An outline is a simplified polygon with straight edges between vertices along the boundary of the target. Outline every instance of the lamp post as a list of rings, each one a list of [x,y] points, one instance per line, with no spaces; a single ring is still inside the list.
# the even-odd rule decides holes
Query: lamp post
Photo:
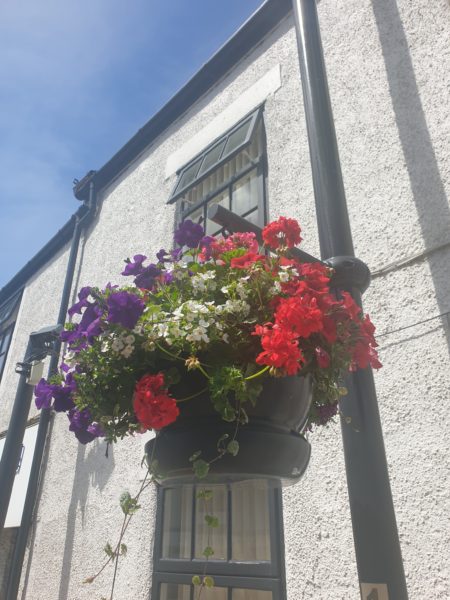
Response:
[[[20,455],[24,433],[26,428],[34,386],[29,384],[27,380],[30,375],[33,361],[42,361],[48,354],[54,353],[54,344],[57,339],[62,328],[61,324],[44,328],[30,334],[28,343],[23,362],[17,364],[16,371],[20,376],[13,408],[0,463],[0,532],[3,528],[6,518],[18,462]]]
[[[341,423],[349,498],[360,587],[363,600],[407,600],[407,591],[398,535],[373,377],[371,369],[363,369],[356,372],[347,379],[348,394],[341,402]],[[362,263],[355,259],[327,81],[316,4],[316,0],[293,0],[293,5],[310,154],[320,243],[321,258],[334,265],[348,264],[348,277],[342,283],[352,294],[357,303],[361,303],[361,292],[353,275],[364,269]]]

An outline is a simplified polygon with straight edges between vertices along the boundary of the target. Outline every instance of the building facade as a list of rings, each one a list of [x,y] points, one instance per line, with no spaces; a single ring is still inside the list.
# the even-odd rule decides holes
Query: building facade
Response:
[[[448,438],[450,387],[450,205],[449,91],[450,87],[450,6],[446,0],[350,0],[337,2],[321,0],[318,7],[326,64],[356,255],[370,266],[374,279],[364,298],[364,307],[377,326],[382,368],[375,377],[395,507],[410,598],[442,600],[449,596],[449,569],[445,549],[450,546],[448,474],[450,450]],[[216,227],[206,219],[205,207],[218,202],[259,225],[280,215],[296,218],[302,226],[305,251],[319,257],[316,217],[294,24],[289,2],[268,0],[220,51],[107,164],[77,185],[75,194],[85,204],[94,189],[96,211],[83,231],[75,272],[72,299],[80,287],[119,281],[124,259],[139,253],[151,256],[170,243],[176,222],[185,217],[204,222],[209,233]],[[235,528],[238,569],[228,561],[216,579],[219,587],[203,592],[203,598],[231,598],[238,600],[360,598],[355,559],[339,422],[311,435],[312,455],[308,471],[299,484],[281,490],[266,489],[265,484],[217,492],[224,512],[228,497],[257,516],[253,525],[247,520]],[[29,600],[80,600],[108,595],[112,573],[105,573],[90,585],[81,583],[102,565],[104,544],[115,540],[122,518],[118,499],[123,490],[136,491],[142,478],[143,439],[129,438],[110,450],[107,458],[102,440],[82,447],[68,430],[67,416],[58,413],[52,421],[34,518],[29,537],[18,597]],[[174,542],[168,532],[181,527],[183,510],[192,511],[190,491],[158,500],[155,488],[148,489],[127,533],[128,554],[120,561],[115,598],[190,599],[190,554],[183,551],[199,533],[184,527],[184,538]],[[75,217],[49,243],[0,293],[0,433],[7,431],[17,386],[16,363],[22,360],[30,332],[57,321]],[[9,527],[0,536],[0,573],[4,595],[17,528]],[[216,544],[230,535],[226,530]],[[259,542],[251,549],[252,536]]]

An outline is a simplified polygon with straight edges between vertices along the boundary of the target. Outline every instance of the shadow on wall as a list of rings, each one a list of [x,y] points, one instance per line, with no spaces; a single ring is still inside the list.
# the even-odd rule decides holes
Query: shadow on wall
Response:
[[[74,545],[77,510],[81,511],[82,522],[84,526],[85,510],[89,487],[96,487],[102,492],[114,468],[114,459],[112,447],[108,449],[108,458],[105,458],[105,444],[100,442],[94,442],[94,445],[89,446],[89,452],[86,457],[86,446],[79,444],[75,469],[75,475],[67,518],[65,543],[58,598],[60,600],[67,600]]]
[[[393,108],[403,153],[409,176],[411,189],[425,246],[427,250],[449,239],[450,223],[450,209],[425,118],[406,37],[396,0],[373,0],[372,5],[382,49]],[[444,256],[440,251],[437,257],[430,257],[429,264],[440,313],[444,313],[450,309],[448,298],[448,275],[442,267]],[[450,329],[445,328],[448,346],[450,352]]]

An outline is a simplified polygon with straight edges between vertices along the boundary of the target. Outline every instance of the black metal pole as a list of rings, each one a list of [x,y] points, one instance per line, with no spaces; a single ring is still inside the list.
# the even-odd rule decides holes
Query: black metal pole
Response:
[[[6,600],[16,600],[18,592],[26,546],[31,525],[39,487],[42,465],[52,413],[51,409],[41,409],[33,458],[21,522],[15,544],[13,558],[8,580]],[[94,207],[94,185],[91,181],[88,210],[83,217],[77,218],[72,237],[70,251],[58,317],[58,325],[64,325],[70,299],[81,233],[86,221],[91,217]],[[61,341],[57,340],[54,346],[54,352],[51,357],[47,376],[57,373],[61,346]]]
[[[4,527],[6,518],[11,494],[21,451],[22,442],[27,422],[33,391],[33,386],[27,384],[27,379],[30,373],[31,367],[30,359],[32,351],[31,337],[28,342],[27,348],[24,356],[23,363],[19,363],[21,370],[14,403],[7,434],[0,463],[0,532]]]
[[[386,460],[373,376],[370,368],[356,372],[350,377],[347,386],[350,393],[341,401],[341,422],[355,550],[362,598],[366,600],[407,600],[407,591]],[[321,253],[322,259],[343,256],[354,257],[352,240],[328,87],[315,0],[293,0],[303,94],[311,161]],[[350,284],[350,288],[356,301],[360,303],[360,292]]]

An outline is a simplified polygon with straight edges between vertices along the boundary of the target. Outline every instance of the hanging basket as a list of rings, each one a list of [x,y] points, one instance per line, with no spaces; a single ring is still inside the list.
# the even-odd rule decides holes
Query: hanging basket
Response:
[[[306,422],[311,404],[312,393],[310,377],[267,378],[255,407],[248,408],[249,423],[239,426],[236,438],[239,444],[239,452],[235,457],[227,453],[212,463],[206,481],[211,482],[238,481],[260,478],[276,480],[284,485],[293,484],[301,478],[308,464],[310,455],[310,445],[300,433]],[[158,460],[158,468],[165,476],[159,481],[163,485],[174,485],[193,482],[195,477],[189,457],[201,450],[201,458],[209,462],[218,455],[217,442],[226,433],[232,440],[237,424],[225,422],[214,409],[211,401],[206,393],[179,405],[180,414],[175,423],[159,431],[155,439],[146,444],[146,452],[150,460]]]

